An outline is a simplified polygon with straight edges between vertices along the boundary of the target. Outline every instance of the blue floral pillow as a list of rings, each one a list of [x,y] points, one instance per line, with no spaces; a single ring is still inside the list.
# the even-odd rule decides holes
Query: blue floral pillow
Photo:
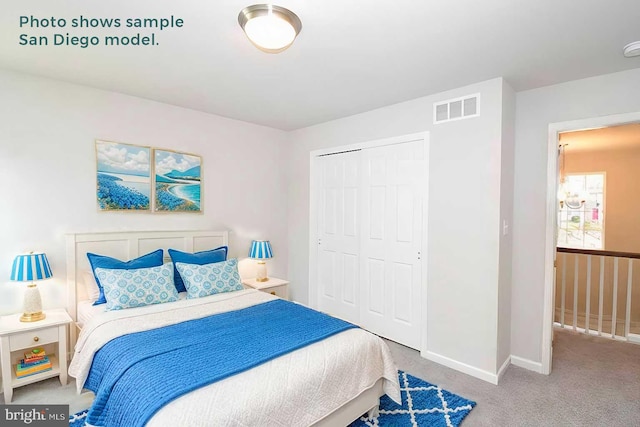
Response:
[[[176,263],[177,270],[182,277],[186,286],[188,299],[203,297],[219,293],[235,291],[245,289],[242,285],[237,266],[238,261],[235,258],[222,262],[200,265],[180,263]]]
[[[116,269],[96,268],[95,273],[103,285],[107,310],[117,310],[167,302],[178,301],[178,295],[173,280],[173,263],[168,263],[158,267],[145,268],[124,270],[125,269]]]

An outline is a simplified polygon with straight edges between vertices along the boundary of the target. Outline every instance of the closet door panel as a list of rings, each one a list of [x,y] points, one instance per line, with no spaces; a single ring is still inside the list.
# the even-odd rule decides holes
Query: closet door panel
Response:
[[[370,210],[364,213],[362,226],[361,253],[364,280],[362,286],[361,325],[375,333],[414,348],[419,348],[420,340],[421,301],[422,189],[422,175],[425,171],[423,141],[363,149],[362,185],[363,205]],[[376,264],[375,280],[371,277],[374,273],[370,266]],[[382,300],[382,311],[377,303]],[[383,280],[381,290],[378,280]]]
[[[319,159],[321,174],[321,204],[318,225],[318,286],[318,305],[321,310],[354,323],[360,322],[358,309],[360,272],[357,267],[359,256],[360,207],[359,174],[359,152],[352,152],[323,157]]]

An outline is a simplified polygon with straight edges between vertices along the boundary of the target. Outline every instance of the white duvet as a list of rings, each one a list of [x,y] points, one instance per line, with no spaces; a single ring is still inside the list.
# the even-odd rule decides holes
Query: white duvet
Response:
[[[191,392],[169,403],[156,413],[147,425],[151,427],[172,426],[306,426],[318,421],[375,384],[380,378],[384,378],[383,389],[393,400],[400,401],[400,389],[397,377],[397,370],[387,346],[381,339],[361,329],[351,329],[338,334],[270,361],[252,369]],[[94,354],[110,340],[124,334],[147,330],[188,320],[247,307],[277,298],[253,289],[126,310],[105,312],[92,318],[83,328],[76,345],[74,356],[69,368],[69,374],[76,378],[78,393],[82,389],[89,372]]]

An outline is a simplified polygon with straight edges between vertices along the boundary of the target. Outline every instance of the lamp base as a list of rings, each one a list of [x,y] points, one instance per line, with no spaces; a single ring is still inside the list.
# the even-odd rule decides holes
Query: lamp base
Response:
[[[257,273],[256,281],[259,282],[265,282],[269,280],[267,276],[267,272],[266,263],[265,261],[259,261],[257,262],[257,266],[256,275]]]
[[[42,312],[39,312],[35,313],[23,313],[21,317],[20,318],[20,322],[34,322],[42,320],[46,318],[46,315]]]
[[[39,291],[35,283],[31,283],[27,288],[24,295],[24,303],[23,314],[20,318],[20,322],[33,322],[42,320],[47,316],[42,312],[42,308],[41,297]]]

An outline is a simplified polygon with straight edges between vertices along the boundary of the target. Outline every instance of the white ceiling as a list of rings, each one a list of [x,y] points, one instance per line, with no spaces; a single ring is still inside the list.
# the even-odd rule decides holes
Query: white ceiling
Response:
[[[621,54],[624,44],[640,39],[640,0],[438,0],[326,0],[306,1],[280,0],[276,4],[292,9],[302,19],[303,31],[290,49],[277,55],[262,53],[248,41],[237,23],[238,12],[252,2],[232,0],[101,0],[34,0],[4,2],[0,19],[0,67],[119,92],[287,130],[303,127],[500,76],[504,77],[519,91],[590,76],[640,67],[640,58],[626,59]],[[19,28],[19,16],[31,14],[41,17],[57,16],[69,19],[80,16],[119,18],[176,16],[184,19],[184,28],[157,30],[158,47],[36,47],[18,46],[19,34],[49,35],[68,32],[73,35],[136,34],[131,29],[97,30]]]

